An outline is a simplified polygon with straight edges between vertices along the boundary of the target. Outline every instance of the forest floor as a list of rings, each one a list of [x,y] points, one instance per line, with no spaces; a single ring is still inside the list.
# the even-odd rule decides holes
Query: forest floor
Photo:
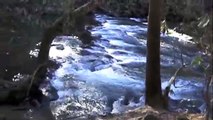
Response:
[[[1,106],[0,107],[0,120],[54,120],[54,118],[49,108],[47,107],[32,108],[32,107],[22,105],[20,106],[3,105]]]
[[[205,114],[189,114],[186,112],[173,112],[162,110],[157,110],[150,108],[152,107],[144,106],[146,107],[136,109],[122,114],[117,115],[113,114],[114,115],[96,117],[86,118],[77,118],[73,120],[206,120],[206,118]],[[36,108],[30,109],[32,111],[26,110],[24,106],[20,107],[22,106],[16,107],[18,106],[0,106],[0,120],[45,120],[54,120],[54,118],[51,113],[51,112],[47,107],[45,108]],[[35,112],[31,112],[34,111],[37,111]]]
[[[105,117],[98,118],[98,120],[205,120],[206,118],[204,114],[190,114],[186,112],[172,112],[164,110],[162,110],[152,109],[151,107],[147,106],[140,108],[130,111],[127,112],[123,114],[118,115],[114,115]]]

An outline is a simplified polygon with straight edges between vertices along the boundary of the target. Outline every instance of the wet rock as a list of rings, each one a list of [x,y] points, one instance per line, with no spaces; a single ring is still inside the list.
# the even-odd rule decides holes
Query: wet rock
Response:
[[[41,106],[40,102],[34,99],[31,101],[30,100],[30,105],[32,105],[32,106],[37,108]]]
[[[176,118],[178,119],[176,120],[190,120],[185,116],[180,116]]]
[[[125,67],[129,67],[130,69],[130,67],[139,68],[145,65],[145,63],[143,62],[128,62],[124,63],[119,64]]]
[[[83,44],[90,44],[92,42],[93,38],[94,37],[92,37],[90,32],[86,30],[85,30],[82,32],[76,34],[78,35],[80,40],[81,40]]]
[[[148,115],[146,115],[143,120],[161,120],[159,118],[154,115],[150,114]]]
[[[56,48],[58,50],[64,50],[64,46],[62,45],[57,45]]]

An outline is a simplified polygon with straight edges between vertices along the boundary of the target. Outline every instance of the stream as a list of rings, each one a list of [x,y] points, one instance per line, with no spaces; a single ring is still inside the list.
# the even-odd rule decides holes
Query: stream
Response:
[[[74,119],[88,117],[88,115],[95,115],[118,114],[139,107],[144,106],[145,80],[146,51],[147,31],[147,24],[146,20],[133,18],[117,18],[99,14],[96,14],[94,18],[102,24],[90,27],[90,31],[95,39],[91,44],[86,46],[82,44],[78,38],[74,36],[59,36],[54,39],[50,52],[50,58],[59,63],[60,63],[60,67],[53,74],[53,76],[50,81],[54,88],[56,88],[59,98],[49,104],[53,114],[58,120]],[[170,110],[175,111],[186,111],[194,113],[204,112],[205,108],[203,95],[204,79],[199,69],[189,68],[185,68],[178,76],[175,85],[176,87],[172,86],[172,91],[170,94]],[[162,88],[164,89],[168,83],[168,81],[174,73],[181,65],[181,52],[185,63],[191,63],[191,59],[202,54],[196,47],[194,43],[190,41],[191,37],[171,30],[171,34],[165,35],[161,34],[161,64]],[[44,94],[51,96],[46,89],[41,88]],[[35,53],[31,50],[31,54]]]

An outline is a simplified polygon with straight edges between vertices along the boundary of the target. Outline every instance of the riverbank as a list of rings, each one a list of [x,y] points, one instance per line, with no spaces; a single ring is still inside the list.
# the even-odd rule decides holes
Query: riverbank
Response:
[[[114,115],[103,117],[99,117],[95,120],[206,120],[206,118],[204,114],[189,114],[185,112],[171,112],[163,110],[158,110],[150,108],[152,107],[146,106],[142,108],[138,108],[134,110],[124,113],[126,114]]]
[[[206,120],[205,114],[188,114],[185,112],[171,112],[163,110],[157,110],[151,108],[151,107],[145,106],[147,107],[139,108],[126,112],[122,114],[117,115],[99,116],[80,117],[80,116],[69,120]],[[44,107],[45,108],[38,108],[40,109],[32,108],[29,110],[24,110],[26,109],[25,107],[27,106],[20,106],[16,107],[12,106],[1,106],[0,109],[0,120],[55,120],[55,119],[50,110]]]
[[[25,114],[32,114],[36,115],[31,119],[52,119],[51,114],[54,113],[54,119],[59,116],[63,119],[74,116],[71,112],[79,114],[79,110],[88,113],[92,110],[99,109],[100,105],[96,103],[96,100],[105,100],[109,109],[113,110],[113,104],[119,101],[122,96],[127,97],[124,107],[127,104],[131,103],[133,98],[135,103],[140,102],[136,105],[142,105],[140,99],[143,95],[144,85],[144,75],[146,47],[146,33],[147,28],[146,24],[125,18],[118,17],[114,18],[109,16],[96,14],[96,18],[102,23],[97,26],[88,26],[92,35],[96,38],[91,44],[82,47],[76,37],[70,36],[58,37],[51,47],[53,51],[50,51],[50,57],[55,57],[55,61],[60,62],[61,64],[60,68],[53,72],[56,75],[50,79],[59,94],[59,99],[51,103],[55,103],[52,109],[57,111],[50,111],[49,104],[50,100],[45,103],[47,106],[38,104],[36,107],[28,106],[27,104],[14,107],[12,106],[2,106],[2,111],[7,107],[8,109],[1,113],[3,117],[5,116],[12,120],[14,116],[8,116],[8,113],[12,115],[17,113],[21,120]],[[179,57],[180,50],[183,50],[184,59],[187,63],[191,63],[191,58],[200,54],[194,44],[190,44],[190,41],[184,41],[186,38],[178,34],[178,36],[166,36],[162,35],[162,70],[163,74],[162,77],[165,82],[168,79],[180,64],[180,55]],[[176,84],[182,88],[174,88],[176,94],[172,94],[174,98],[178,98],[177,102],[183,98],[188,98],[183,100],[186,103],[188,99],[191,99],[189,108],[191,111],[200,112],[198,108],[203,102],[203,100],[201,92],[203,87],[200,78],[202,79],[202,72],[194,70],[188,69],[182,73]],[[35,47],[31,47],[26,51],[20,51],[24,53],[28,56],[35,58],[36,54],[28,54],[30,53],[38,53],[36,43],[31,43]],[[21,60],[26,57],[20,57],[20,61],[21,65],[17,67],[17,70],[25,66],[26,68],[26,62]],[[145,108],[138,111],[138,114],[143,114],[138,118],[143,119],[144,115],[150,112],[140,112],[150,108]],[[9,65],[13,62],[19,54],[9,52],[12,56],[16,54],[18,55],[7,64]],[[169,114],[180,114],[178,113],[165,112],[166,116]],[[199,99],[197,103],[193,101],[194,98]],[[12,69],[18,62],[12,64]],[[182,103],[183,107],[187,107],[185,103]],[[7,51],[4,51],[4,55],[7,55]],[[73,102],[72,97],[77,99]],[[26,70],[31,69],[31,67],[27,67]],[[193,109],[194,104],[198,105]],[[95,97],[100,97],[100,99],[93,98]],[[82,105],[77,104],[80,101]],[[159,111],[160,115],[163,111]],[[175,47],[172,50],[171,46]],[[121,118],[126,116],[122,115]],[[14,49],[15,52],[18,49]],[[83,36],[87,39],[88,37]]]

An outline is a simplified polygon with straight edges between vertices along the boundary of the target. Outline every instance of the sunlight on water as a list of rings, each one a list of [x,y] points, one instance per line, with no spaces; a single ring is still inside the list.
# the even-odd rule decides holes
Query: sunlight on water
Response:
[[[119,46],[123,46],[126,47],[124,46],[130,47],[134,47],[134,45],[126,43],[120,40],[110,40],[110,44],[113,45]]]
[[[72,36],[60,36],[56,37],[53,41],[51,46],[53,46],[50,49],[49,56],[54,59],[59,58],[65,58],[71,56],[77,58],[78,56],[78,51],[79,51],[82,49],[79,47],[81,43],[77,38],[78,37]],[[68,45],[70,46],[67,46]]]
[[[116,73],[112,68],[109,68],[105,69],[93,72],[87,71],[80,71],[76,74],[79,75],[75,78],[82,80],[85,80],[86,77],[86,82],[94,85],[101,84],[105,84],[106,86],[111,84],[118,86],[134,87],[139,88],[143,88],[142,85],[143,87],[142,81],[132,79],[127,76],[120,74]]]
[[[123,22],[122,19],[116,20],[116,18],[100,15],[96,15],[97,20],[101,22],[102,26],[95,27],[91,30],[92,36],[99,36],[98,39],[89,46],[85,48],[80,48],[81,44],[78,39],[70,36],[59,37],[55,39],[50,50],[50,57],[60,62],[61,66],[54,74],[52,82],[53,86],[58,90],[59,99],[51,103],[51,107],[54,113],[57,118],[66,118],[70,119],[80,115],[94,114],[117,113],[121,113],[144,105],[144,88],[146,53],[146,35],[143,39],[137,37],[140,36],[140,32],[147,32],[147,26],[143,24],[135,25],[135,21],[125,19]],[[177,80],[176,85],[181,87],[175,88],[177,87],[171,86],[174,94],[170,94],[171,98],[174,99],[172,105],[177,106],[180,101],[183,108],[194,109],[192,106],[200,107],[199,101],[202,101],[201,94],[202,84],[197,78],[193,77],[184,78],[183,76]],[[175,32],[166,36],[168,40],[164,40],[165,35],[162,37],[161,44],[161,65],[163,66],[162,70],[169,69],[161,75],[166,75],[170,77],[171,73],[176,70],[180,62],[177,58],[179,54],[173,46],[179,49],[180,46],[175,46],[172,41],[183,39],[188,40],[192,39],[188,36],[182,35]],[[185,102],[189,100],[193,100],[191,106],[185,106]],[[164,89],[168,82],[164,81],[162,85]],[[127,99],[128,103],[124,105],[124,99]],[[183,53],[185,57],[188,54]],[[127,20],[128,24],[124,24]],[[134,21],[134,25],[130,24]],[[181,101],[182,97],[185,101]]]
[[[180,43],[181,41],[186,42],[193,43],[193,42],[189,40],[193,39],[191,36],[184,34],[179,33],[173,30],[169,30],[170,34],[168,35],[174,37],[179,38]]]

